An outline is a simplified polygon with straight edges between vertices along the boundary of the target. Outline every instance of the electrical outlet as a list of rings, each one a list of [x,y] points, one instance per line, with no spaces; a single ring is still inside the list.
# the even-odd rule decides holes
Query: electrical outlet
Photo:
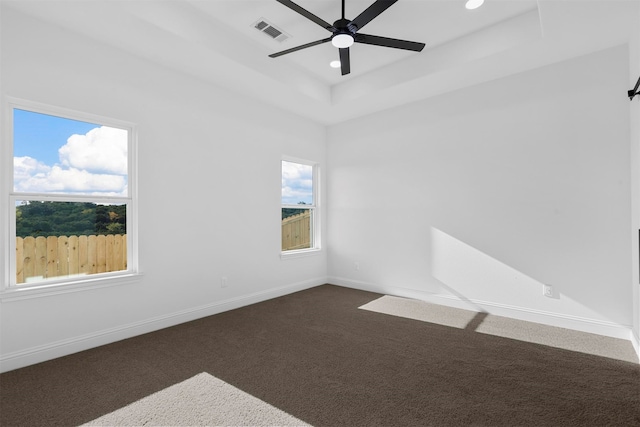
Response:
[[[222,277],[220,282],[221,286],[221,288],[225,288],[228,287],[228,278],[226,277]]]
[[[544,284],[543,285],[543,295],[546,297],[552,298],[554,297],[552,285]]]

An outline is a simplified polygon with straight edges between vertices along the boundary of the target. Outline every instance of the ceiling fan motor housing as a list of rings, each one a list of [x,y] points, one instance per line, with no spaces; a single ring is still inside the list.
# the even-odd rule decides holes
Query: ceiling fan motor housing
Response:
[[[337,30],[334,34],[348,34],[352,36],[356,33],[358,29],[356,25],[351,22],[350,20],[342,18],[334,22],[333,25]]]

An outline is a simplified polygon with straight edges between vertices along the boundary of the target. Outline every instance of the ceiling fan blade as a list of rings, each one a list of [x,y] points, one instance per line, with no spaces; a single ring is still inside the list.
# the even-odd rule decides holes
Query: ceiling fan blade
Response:
[[[339,50],[339,54],[341,66],[341,75],[345,75],[350,73],[350,55],[349,48],[340,48]]]
[[[269,55],[269,57],[274,58],[290,53],[321,44],[331,41],[331,38],[327,38],[325,39],[324,39],[312,42],[292,48],[282,51],[275,53]]]
[[[351,21],[351,25],[355,25],[359,31],[360,29],[383,12],[399,0],[378,0],[370,6],[354,19]]]
[[[378,36],[369,35],[365,34],[357,33],[354,38],[356,42],[366,44],[414,51],[418,52],[422,51],[425,46],[424,43],[402,40]]]
[[[287,7],[291,9],[326,29],[329,31],[334,32],[337,30],[333,25],[327,22],[310,12],[293,2],[289,0],[275,0]]]

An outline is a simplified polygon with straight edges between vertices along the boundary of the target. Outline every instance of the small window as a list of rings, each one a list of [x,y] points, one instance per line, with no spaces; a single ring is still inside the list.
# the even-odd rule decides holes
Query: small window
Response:
[[[316,166],[310,163],[305,163],[290,161],[282,161],[282,206],[281,210],[282,230],[281,234],[282,240],[281,252],[318,249],[318,240],[316,236],[318,220],[316,207],[317,203],[316,190]]]
[[[135,272],[134,236],[136,231],[132,216],[135,209],[132,182],[134,162],[132,157],[133,127],[124,123],[54,108],[17,103],[10,106],[13,156],[12,186],[9,192],[10,266],[10,288],[23,289],[45,285],[78,283],[89,279],[115,277]]]

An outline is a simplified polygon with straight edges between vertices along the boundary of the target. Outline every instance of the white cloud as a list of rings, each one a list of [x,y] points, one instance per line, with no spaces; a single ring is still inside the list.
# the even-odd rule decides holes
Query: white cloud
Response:
[[[50,171],[51,167],[35,159],[28,156],[22,157],[14,157],[14,186],[15,191],[26,191],[19,187],[21,183],[33,177],[40,177],[45,176]]]
[[[19,192],[44,192],[93,194],[108,195],[126,195],[127,183],[125,177],[120,175],[100,174],[96,174],[74,168],[64,169],[59,166],[54,166],[43,172],[30,175],[22,178],[15,177],[15,190]]]
[[[312,166],[289,162],[282,162],[282,202],[288,204],[298,204],[298,202],[313,203],[312,189],[313,185],[313,170]]]
[[[282,163],[282,173],[283,179],[289,180],[296,179],[312,179],[312,166],[296,163],[284,161]]]
[[[112,196],[127,196],[127,131],[103,126],[98,128],[94,128],[85,135],[73,135],[68,139],[66,144],[59,149],[60,164],[49,166],[29,156],[19,157],[14,157],[14,188],[16,192],[78,194]]]
[[[67,143],[58,150],[61,164],[68,167],[93,172],[109,173],[119,175],[127,175],[127,149],[128,143],[126,130],[103,126],[91,130],[85,135],[73,135],[67,139]]]

